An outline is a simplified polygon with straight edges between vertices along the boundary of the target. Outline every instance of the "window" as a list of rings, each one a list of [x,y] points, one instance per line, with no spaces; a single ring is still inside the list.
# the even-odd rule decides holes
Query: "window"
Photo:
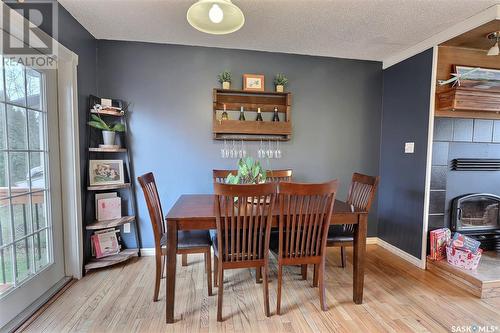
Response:
[[[47,113],[45,99],[45,74],[18,64],[12,64],[0,58],[0,99],[0,297],[31,278],[52,263],[52,233],[48,200],[49,188],[48,165],[47,123]]]

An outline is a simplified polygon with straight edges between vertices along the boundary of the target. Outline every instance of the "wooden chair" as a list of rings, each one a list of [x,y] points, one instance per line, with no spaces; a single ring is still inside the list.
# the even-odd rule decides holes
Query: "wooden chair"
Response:
[[[267,178],[266,182],[277,182],[275,183],[284,182],[292,182],[292,169],[284,169],[282,170],[267,170],[266,173]],[[225,183],[225,180],[230,173],[237,174],[238,170],[221,170],[213,169],[213,179],[214,183]],[[255,275],[256,283],[262,283],[262,274],[261,269],[256,269]],[[218,287],[218,282],[215,276],[216,272],[214,269],[214,286]],[[274,231],[270,237],[274,237]]]
[[[352,180],[349,190],[346,202],[351,205],[359,209],[369,212],[376,192],[379,181],[379,176],[375,177],[357,173],[353,173]],[[354,225],[352,224],[347,225],[331,226],[328,234],[327,247],[340,247],[341,251],[341,266],[345,267],[346,263],[345,246],[352,246],[354,239]]]
[[[277,314],[281,314],[281,297],[283,266],[315,264],[313,286],[317,286],[319,281],[319,292],[321,309],[327,311],[324,280],[326,243],[329,224],[331,217],[338,185],[338,181],[334,180],[327,183],[317,184],[279,183],[279,198],[280,210],[278,243],[271,244],[271,249],[278,254],[278,279],[277,302]]]
[[[153,301],[157,301],[163,269],[164,262],[161,257],[166,255],[166,244],[167,236],[165,229],[164,217],[158,192],[153,173],[147,173],[137,178],[144,194],[152,225],[155,244],[155,256],[156,266],[155,285]],[[198,253],[203,253],[205,256],[205,264],[207,276],[208,291],[208,295],[212,296],[211,263],[211,251],[209,233],[205,230],[198,231],[178,231],[178,247],[177,254]]]
[[[217,231],[211,231],[212,243],[214,248],[216,276],[218,280],[218,295],[217,320],[222,322],[223,287],[224,271],[228,269],[249,268],[263,268],[263,284],[264,306],[266,316],[270,316],[269,303],[268,278],[268,267],[269,245],[272,218],[277,188],[277,183],[270,183],[254,185],[234,185],[215,183],[214,190],[216,197],[216,217]]]

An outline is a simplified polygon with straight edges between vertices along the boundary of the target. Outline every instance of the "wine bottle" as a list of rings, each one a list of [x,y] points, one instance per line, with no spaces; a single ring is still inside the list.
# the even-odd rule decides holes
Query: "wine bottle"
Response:
[[[221,120],[227,120],[229,119],[228,114],[226,110],[226,104],[224,104],[223,107],[223,111],[221,116]]]
[[[261,110],[260,106],[257,110],[257,114],[256,121],[263,121],[262,114],[261,115]]]
[[[274,112],[272,120],[274,122],[278,122],[280,121],[278,112],[278,108],[276,107],[274,107]]]
[[[245,118],[243,106],[241,106],[240,111],[239,119],[240,121],[244,121],[246,120]]]

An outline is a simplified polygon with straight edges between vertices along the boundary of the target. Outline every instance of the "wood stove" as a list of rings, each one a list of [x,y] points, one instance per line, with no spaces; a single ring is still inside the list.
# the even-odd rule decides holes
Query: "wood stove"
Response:
[[[457,197],[452,201],[451,222],[451,227],[452,231],[459,232],[468,235],[477,239],[482,242],[482,248],[500,250],[500,197],[496,195],[485,193],[478,193],[474,194],[469,194]]]

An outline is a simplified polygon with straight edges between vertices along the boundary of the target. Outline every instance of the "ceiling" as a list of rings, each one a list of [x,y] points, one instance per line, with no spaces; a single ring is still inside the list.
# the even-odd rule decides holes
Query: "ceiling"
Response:
[[[404,50],[496,4],[500,4],[500,0],[245,0],[233,0],[245,13],[246,23],[242,29],[232,34],[219,36],[209,35],[199,32],[190,26],[186,20],[186,11],[195,0],[58,0],[96,39],[123,40],[243,49],[381,61],[387,57]]]
[[[494,41],[487,39],[486,37],[490,32],[500,31],[500,20],[494,20],[458,36],[451,39],[441,44],[442,45],[459,47],[475,49],[486,50],[490,49],[493,45]]]

